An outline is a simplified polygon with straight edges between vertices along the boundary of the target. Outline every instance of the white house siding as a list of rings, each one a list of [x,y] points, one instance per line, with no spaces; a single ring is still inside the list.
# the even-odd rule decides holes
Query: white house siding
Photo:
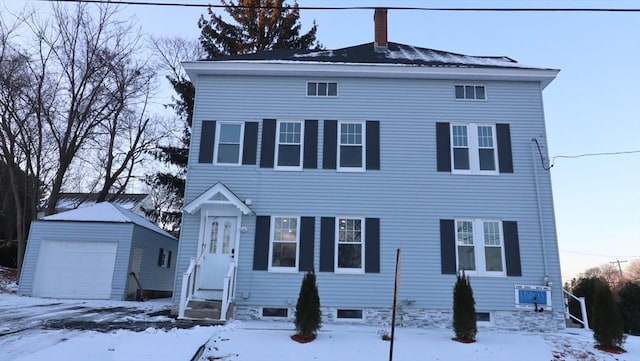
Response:
[[[142,285],[145,290],[161,291],[172,291],[175,275],[178,246],[177,240],[139,226],[135,226],[133,233],[132,240],[131,256],[133,256],[133,247],[137,247],[143,249],[140,271],[138,276]],[[162,267],[158,266],[159,253],[161,248],[166,250],[171,251],[171,260],[170,267]]]
[[[127,278],[129,254],[133,224],[124,223],[92,222],[48,221],[34,221],[31,226],[25,257],[18,290],[18,294],[31,295],[33,290],[34,281],[41,240],[56,240],[65,241],[74,240],[92,242],[114,241],[118,243],[112,284],[111,299],[119,300],[124,298],[125,285]]]
[[[537,138],[542,147],[543,157],[547,155],[540,83],[534,82],[472,82],[486,85],[488,100],[475,102],[454,100],[454,85],[462,82],[445,80],[338,78],[316,76],[302,77],[254,77],[201,76],[198,81],[185,203],[189,202],[220,180],[242,199],[250,198],[256,215],[296,215],[316,217],[315,257],[314,266],[319,269],[320,217],[355,216],[380,218],[380,274],[351,275],[317,272],[322,306],[331,307],[390,307],[392,297],[395,249],[402,248],[402,281],[400,287],[400,300],[415,300],[414,307],[445,310],[451,310],[454,275],[441,275],[439,219],[487,218],[517,221],[522,269],[522,277],[471,277],[478,311],[514,311],[514,284],[540,285],[544,275],[533,167],[537,167],[546,243],[548,274],[551,278],[554,311],[560,312],[563,308],[560,273],[549,172],[542,169],[538,153],[532,153],[532,137]],[[259,167],[262,126],[259,127],[257,165],[225,167],[197,163],[202,120],[260,122],[265,119],[318,120],[318,168],[289,173]],[[436,171],[436,122],[471,122],[506,123],[510,125],[514,173],[493,176],[459,175]],[[380,122],[380,170],[371,170],[361,173],[343,173],[322,168],[324,120],[375,120]],[[243,225],[249,228],[242,236],[238,257],[239,267],[236,296],[237,306],[286,306],[297,299],[302,273],[288,274],[252,270],[255,217],[243,217]],[[187,268],[189,258],[194,257],[200,219],[198,214],[184,216],[178,276]],[[305,97],[305,87],[308,80],[338,81],[339,97]]]

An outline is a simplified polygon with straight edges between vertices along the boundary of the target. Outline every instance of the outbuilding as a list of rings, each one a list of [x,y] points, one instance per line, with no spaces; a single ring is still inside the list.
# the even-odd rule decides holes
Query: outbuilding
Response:
[[[103,202],[94,205],[48,216],[32,223],[19,284],[18,294],[49,298],[134,300],[141,296],[150,297],[170,296],[174,279],[178,240],[143,217],[111,203]]]

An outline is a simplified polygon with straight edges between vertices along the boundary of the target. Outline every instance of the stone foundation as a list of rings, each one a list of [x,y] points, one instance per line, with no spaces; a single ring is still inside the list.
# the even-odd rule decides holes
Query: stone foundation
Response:
[[[565,320],[563,312],[554,312],[546,311],[540,313],[528,310],[498,311],[487,311],[477,310],[481,312],[488,312],[490,316],[490,322],[477,322],[480,328],[514,331],[543,332],[555,332],[565,328]],[[399,307],[396,314],[396,326],[423,328],[452,328],[452,310],[443,310],[408,307]],[[350,324],[362,324],[376,326],[387,326],[391,324],[392,314],[390,308],[367,308],[362,310],[362,319],[337,319],[337,307],[321,307],[323,324],[345,323]],[[262,317],[262,306],[236,306],[234,315],[234,319],[245,320],[278,320],[292,322],[295,314],[295,307],[281,307],[288,310],[287,317]]]

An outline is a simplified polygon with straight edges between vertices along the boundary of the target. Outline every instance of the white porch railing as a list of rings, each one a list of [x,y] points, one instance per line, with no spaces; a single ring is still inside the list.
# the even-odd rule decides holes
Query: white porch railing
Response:
[[[194,258],[191,258],[188,269],[183,275],[179,307],[178,318],[183,319],[187,305],[194,295],[199,278],[200,262],[199,258],[197,262]]]
[[[227,317],[227,312],[231,303],[233,300],[235,277],[235,261],[232,261],[229,266],[227,273],[224,277],[223,290],[222,296],[221,309],[220,320],[226,321]]]
[[[562,289],[565,295],[564,300],[565,298],[565,315],[566,319],[572,319],[579,323],[583,325],[585,329],[589,329],[589,325],[588,321],[585,298],[583,297],[577,297],[565,289]],[[574,316],[569,312],[569,296],[579,302],[581,311],[582,320],[581,320]]]

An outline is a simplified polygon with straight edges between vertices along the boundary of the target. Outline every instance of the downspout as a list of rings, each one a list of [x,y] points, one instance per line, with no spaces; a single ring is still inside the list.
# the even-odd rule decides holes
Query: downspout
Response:
[[[537,169],[536,162],[536,147],[539,147],[538,142],[536,138],[532,138],[532,162],[534,174],[535,187],[536,193],[536,198],[538,210],[539,225],[541,237],[541,241],[543,261],[544,273],[544,277],[543,281],[545,286],[547,286],[549,280],[548,275],[547,256],[546,247],[545,234],[542,211]],[[540,153],[540,158],[541,162],[545,162],[542,158],[542,154]]]

